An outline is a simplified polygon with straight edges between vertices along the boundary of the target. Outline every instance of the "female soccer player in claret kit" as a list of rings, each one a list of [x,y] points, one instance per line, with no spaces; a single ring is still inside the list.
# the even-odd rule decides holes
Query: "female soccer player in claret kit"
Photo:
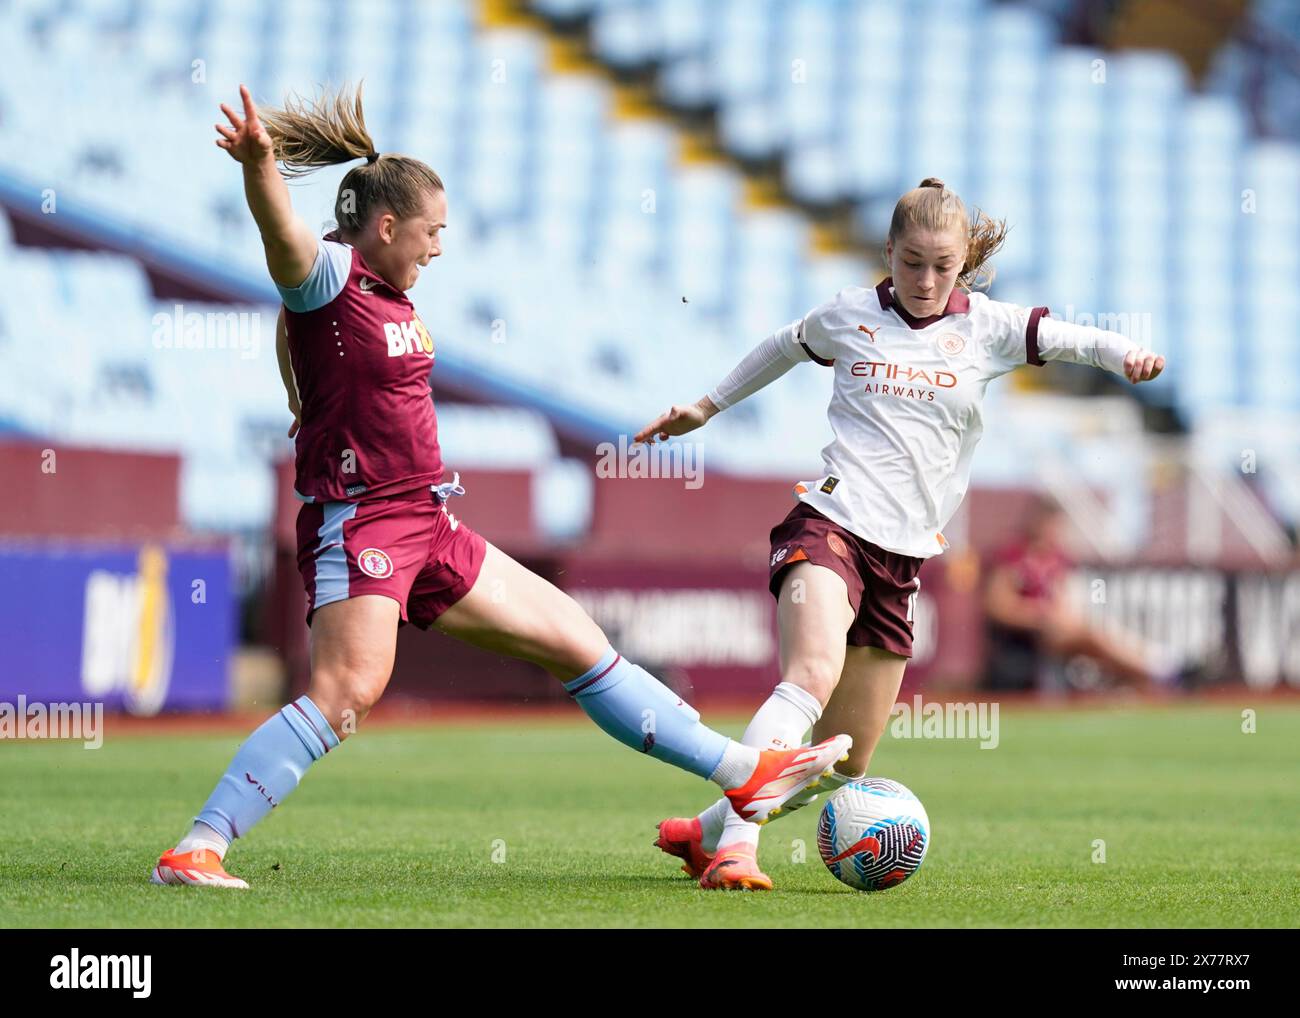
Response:
[[[973,224],[960,197],[930,177],[897,201],[884,253],[892,274],[874,288],[852,286],[763,341],[711,392],[692,405],[674,406],[635,436],[639,442],[684,435],[806,360],[835,370],[828,415],[834,438],[822,451],[824,476],[794,486],[798,504],[771,532],[770,589],[777,598],[781,681],[751,721],[742,741],[754,747],[798,747],[810,726],[814,741],[833,731],[851,734],[854,748],[820,789],[827,792],[864,775],[897,697],[912,645],[912,618],[922,562],[947,547],[942,530],[965,496],[974,449],[982,432],[981,402],[988,382],[1022,365],[1057,360],[1086,364],[1124,375],[1134,383],[1156,378],[1165,358],[1139,348],[1120,334],[1053,320],[1045,307],[1024,308],[990,299],[970,287],[990,281],[984,265],[1005,239],[1005,226],[981,214]],[[722,798],[695,817],[662,820],[656,847],[684,860],[683,870],[707,889],[771,890],[772,882],[757,864],[758,817]],[[820,794],[813,788],[792,796],[784,811],[799,809]]]
[[[433,627],[474,645],[536,663],[561,680],[574,700],[602,729],[624,744],[717,783],[737,809],[762,821],[779,814],[784,803],[823,780],[852,744],[840,734],[814,747],[761,750],[729,739],[702,724],[697,712],[637,665],[622,658],[573,599],[506,556],[446,510],[447,498],[464,492],[456,478],[444,483],[430,383],[435,344],[405,293],[440,249],[448,208],[442,182],[430,167],[408,156],[377,153],[364,124],[360,90],[326,97],[314,104],[296,100],[260,116],[247,89],[241,86],[242,117],[223,104],[230,126],[217,125],[217,144],[242,165],[247,202],[262,236],[267,266],[285,305],[277,337],[291,408],[296,409],[296,494],[304,503],[298,516],[299,564],[308,593],[312,672],[308,692],[273,715],[244,741],[181,843],[161,856],[150,874],[153,883],[247,887],[223,868],[225,852],[295,788],[308,768],[340,743],[378,700],[391,676],[399,624]],[[344,175],[335,204],[338,231],[319,240],[293,212],[281,168],[290,176],[353,160],[365,160]]]

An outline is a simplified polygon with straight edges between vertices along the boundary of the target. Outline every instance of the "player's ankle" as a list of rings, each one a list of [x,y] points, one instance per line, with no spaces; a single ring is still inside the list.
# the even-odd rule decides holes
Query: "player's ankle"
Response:
[[[223,859],[229,848],[230,842],[222,835],[207,824],[196,820],[189,833],[181,840],[176,849],[178,855],[202,849],[215,853],[218,859]]]
[[[741,787],[755,774],[760,758],[760,751],[753,747],[746,746],[734,740],[730,740],[718,765],[710,776],[710,780],[716,783],[725,791]]]

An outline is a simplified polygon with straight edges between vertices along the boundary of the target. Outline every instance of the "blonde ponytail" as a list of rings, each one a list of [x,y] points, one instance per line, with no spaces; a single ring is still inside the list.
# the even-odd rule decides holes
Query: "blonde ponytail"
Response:
[[[314,101],[290,94],[282,108],[266,108],[259,113],[272,140],[275,157],[284,176],[295,179],[319,168],[365,158],[367,164],[352,168],[341,181],[335,207],[335,219],[344,233],[362,230],[376,209],[386,208],[401,219],[418,213],[423,195],[445,190],[439,176],[425,163],[407,156],[378,153],[366,127],[362,102],[362,84],[351,93],[346,87],[332,94],[326,90]]]

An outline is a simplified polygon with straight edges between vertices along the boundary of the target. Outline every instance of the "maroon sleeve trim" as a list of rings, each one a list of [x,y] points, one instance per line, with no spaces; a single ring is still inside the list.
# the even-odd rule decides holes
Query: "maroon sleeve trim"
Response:
[[[1038,353],[1038,331],[1041,318],[1045,316],[1051,317],[1048,307],[1034,307],[1030,313],[1026,330],[1026,364],[1041,366],[1045,363]]]
[[[828,359],[822,357],[815,353],[805,342],[803,336],[804,325],[801,321],[799,332],[799,344],[813,361],[822,366],[829,367],[833,367],[835,362],[834,358]]]

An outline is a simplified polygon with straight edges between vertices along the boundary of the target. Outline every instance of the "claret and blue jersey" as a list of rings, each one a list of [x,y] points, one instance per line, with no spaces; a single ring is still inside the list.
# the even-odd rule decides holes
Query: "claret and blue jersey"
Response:
[[[307,278],[296,288],[278,287],[284,304],[289,353],[301,403],[301,423],[296,446],[296,494],[307,503],[379,498],[440,482],[442,468],[430,379],[435,344],[408,297],[370,270],[358,250],[329,236],[319,242],[317,258]]]

